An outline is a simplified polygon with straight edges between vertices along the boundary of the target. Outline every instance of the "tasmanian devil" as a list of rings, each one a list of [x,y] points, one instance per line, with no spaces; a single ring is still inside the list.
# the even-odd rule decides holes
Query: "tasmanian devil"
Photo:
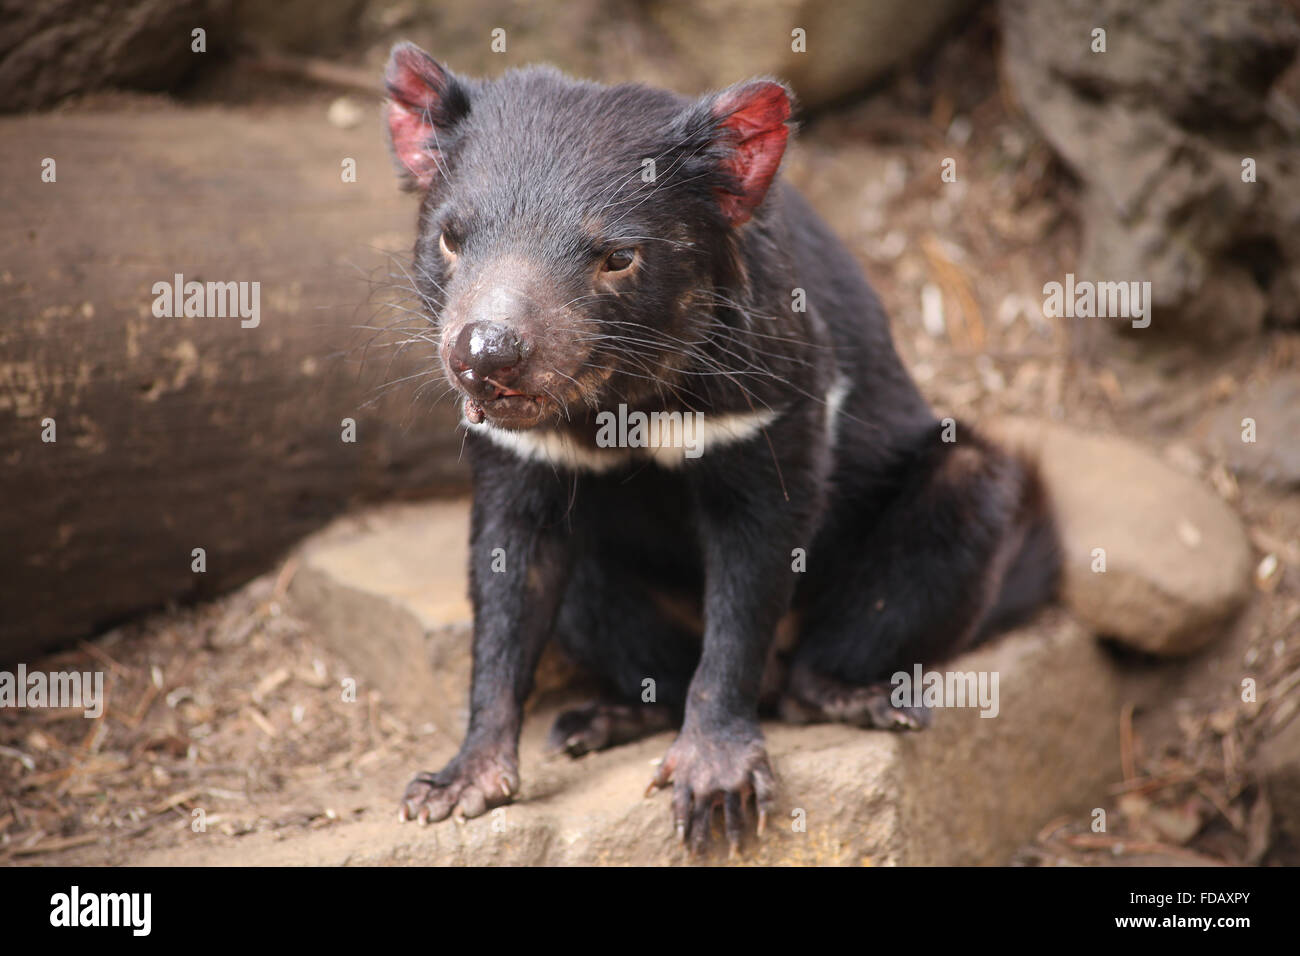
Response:
[[[938,421],[899,361],[882,308],[851,255],[796,191],[776,178],[790,133],[791,93],[778,82],[758,79],[697,99],[639,85],[602,86],[534,67],[485,82],[457,77],[412,44],[394,48],[386,74],[390,141],[404,179],[422,195],[412,277],[438,345],[438,359],[461,404],[473,484],[470,573],[474,623],[470,724],[460,752],[441,771],[418,774],[405,791],[401,816],[425,822],[481,814],[519,792],[518,745],[523,708],[542,649],[551,640],[605,684],[607,697],[558,717],[550,740],[574,756],[678,727],[650,787],[673,786],[671,812],[679,836],[703,847],[718,807],[733,850],[753,806],[760,831],[776,792],[759,716],[903,729],[925,723],[925,712],[890,702],[889,675],[951,654],[1023,616],[1052,594],[1060,567],[1051,517],[1032,467],[959,424]]]

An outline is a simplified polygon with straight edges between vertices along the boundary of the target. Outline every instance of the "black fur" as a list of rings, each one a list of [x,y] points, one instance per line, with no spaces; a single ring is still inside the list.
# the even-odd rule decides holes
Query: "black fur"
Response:
[[[623,402],[633,409],[695,411],[715,417],[770,409],[776,417],[760,433],[670,468],[640,457],[599,472],[527,459],[472,430],[465,445],[474,473],[471,580],[475,625],[471,719],[462,753],[439,774],[423,774],[408,788],[402,812],[426,820],[482,812],[518,791],[516,740],[540,650],[550,638],[605,682],[609,701],[560,718],[552,743],[578,754],[678,722],[682,728],[655,781],[674,784],[673,814],[680,834],[704,843],[715,804],[723,807],[728,839],[738,842],[741,806],[752,795],[765,815],[775,786],[758,727],[760,705],[800,719],[844,719],[868,725],[914,726],[906,713],[894,724],[872,687],[916,663],[940,660],[1024,616],[1053,593],[1059,564],[1048,508],[1032,468],[960,424],[951,443],[894,352],[886,317],[853,258],[797,193],[778,179],[747,223],[730,222],[718,200],[744,188],[728,158],[738,142],[718,112],[735,90],[696,101],[640,86],[604,87],[570,80],[549,69],[529,69],[486,83],[449,78],[456,110],[425,110],[439,167],[422,202],[414,275],[428,317],[442,326],[466,322],[492,264],[508,260],[521,333],[537,343],[529,371],[551,399],[530,432],[552,432],[595,454],[595,413]],[[635,275],[601,286],[600,258],[621,245],[638,249]],[[849,386],[831,436],[826,398],[839,379]],[[654,680],[656,706],[639,719],[646,679]],[[772,642],[782,620],[795,639],[777,654]],[[647,156],[658,166],[653,184],[639,177]],[[795,288],[806,291],[807,311],[791,309]],[[795,549],[806,550],[806,572],[792,571]],[[455,262],[438,245],[445,229]],[[789,677],[770,682],[782,662]]]

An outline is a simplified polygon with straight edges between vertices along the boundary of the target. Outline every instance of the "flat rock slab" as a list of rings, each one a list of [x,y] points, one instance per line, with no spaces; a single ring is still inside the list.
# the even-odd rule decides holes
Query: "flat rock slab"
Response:
[[[322,641],[355,667],[359,694],[377,689],[383,700],[416,722],[431,722],[456,737],[464,724],[468,689],[469,645],[466,636],[472,613],[467,593],[468,541],[468,505],[460,500],[413,505],[399,504],[340,519],[301,545],[289,595],[298,614],[313,624]]]
[[[771,757],[780,781],[779,809],[763,840],[747,839],[742,862],[842,864],[1002,864],[1046,823],[1063,815],[1087,814],[1089,798],[1120,777],[1117,722],[1124,694],[1138,690],[1081,625],[1054,609],[1032,625],[957,660],[948,669],[998,675],[998,716],[984,719],[975,709],[939,710],[929,731],[902,735],[836,726],[765,725]],[[642,793],[672,736],[665,734],[578,760],[543,757],[544,736],[566,696],[557,677],[530,710],[521,747],[522,792],[518,802],[475,820],[424,827],[396,824],[396,801],[408,773],[374,781],[362,800],[374,804],[362,822],[341,822],[304,840],[276,841],[271,835],[251,834],[234,846],[162,851],[138,862],[238,864],[251,857],[269,864],[670,864],[688,860],[672,838],[667,793],[644,799]],[[308,621],[315,635],[354,667],[360,684],[375,690],[406,721],[433,721],[442,732],[425,769],[434,769],[453,751],[463,725],[469,666],[469,632],[465,591],[467,504],[459,502],[390,506],[341,520],[303,545],[288,597],[295,613]]]
[[[987,430],[1036,458],[1055,504],[1065,556],[1063,595],[1066,604],[1097,633],[1114,637],[1139,650],[1159,655],[1191,654],[1219,635],[1249,596],[1254,556],[1239,517],[1212,491],[1134,443],[1116,436],[1092,434],[1035,420],[1007,419],[993,423]]]
[[[1059,617],[1038,630],[1020,632],[955,664],[962,669],[999,671],[1001,714],[986,720],[970,710],[940,711],[931,730],[901,735],[836,726],[793,727],[772,722],[763,726],[780,785],[778,808],[763,839],[746,838],[743,863],[845,865],[934,864],[1000,864],[1048,822],[1063,815],[1086,816],[1089,797],[1120,777],[1116,724],[1121,699],[1111,662],[1082,629]],[[522,792],[518,802],[463,824],[447,822],[427,827],[396,823],[396,798],[406,780],[389,778],[371,792],[364,823],[341,823],[306,837],[279,841],[270,833],[245,836],[235,845],[164,850],[135,861],[143,865],[241,865],[252,859],[264,865],[666,865],[691,861],[672,836],[667,792],[643,798],[654,764],[673,739],[669,733],[578,760],[544,758],[543,740],[556,708],[531,712],[521,747]],[[722,862],[720,849],[704,861]]]

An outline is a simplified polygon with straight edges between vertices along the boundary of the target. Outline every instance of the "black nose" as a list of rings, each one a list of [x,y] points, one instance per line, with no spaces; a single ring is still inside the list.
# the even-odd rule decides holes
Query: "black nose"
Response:
[[[509,326],[498,322],[478,321],[467,323],[459,332],[451,350],[453,367],[459,377],[467,383],[482,383],[489,379],[499,385],[504,385],[517,376],[517,367],[523,357],[520,339]]]

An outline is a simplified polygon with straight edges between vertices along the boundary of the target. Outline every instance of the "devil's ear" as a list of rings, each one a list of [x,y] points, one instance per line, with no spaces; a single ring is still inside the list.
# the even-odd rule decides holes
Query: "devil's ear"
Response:
[[[407,187],[427,190],[437,177],[442,158],[441,153],[455,125],[469,113],[470,103],[466,86],[416,45],[405,41],[393,47],[385,73],[385,85],[389,100],[386,110],[391,145]]]
[[[756,80],[734,86],[719,93],[712,99],[710,106],[722,153],[720,164],[726,181],[716,192],[724,215],[734,227],[746,222],[764,198],[778,169],[787,143],[792,106],[790,92],[779,83],[767,80]]]

